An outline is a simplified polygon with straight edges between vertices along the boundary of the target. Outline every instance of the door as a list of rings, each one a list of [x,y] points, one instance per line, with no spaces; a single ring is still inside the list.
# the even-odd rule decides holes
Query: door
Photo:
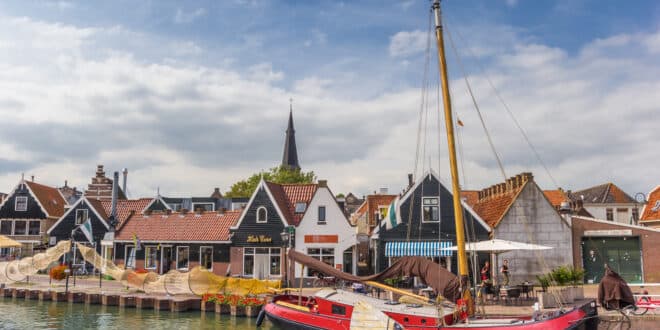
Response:
[[[269,255],[267,254],[256,254],[255,256],[254,269],[254,278],[259,279],[264,279],[268,278],[269,274]]]
[[[172,259],[172,247],[170,246],[162,246],[161,249],[161,254],[160,273],[163,274],[167,273],[171,269]]]

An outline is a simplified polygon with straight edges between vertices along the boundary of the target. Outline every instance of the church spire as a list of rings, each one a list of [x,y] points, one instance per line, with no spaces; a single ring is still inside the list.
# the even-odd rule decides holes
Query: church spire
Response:
[[[286,167],[290,169],[300,169],[300,166],[298,162],[298,158],[296,145],[295,138],[295,131],[293,122],[292,111],[292,99],[290,99],[290,111],[287,130],[286,131],[286,135],[283,156],[282,162],[282,166]]]

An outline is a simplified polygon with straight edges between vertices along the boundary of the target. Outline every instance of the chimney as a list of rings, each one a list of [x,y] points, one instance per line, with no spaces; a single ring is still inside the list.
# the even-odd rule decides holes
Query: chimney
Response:
[[[414,182],[413,179],[413,175],[414,174],[410,173],[408,175],[408,187],[412,187]]]
[[[65,180],[65,184],[64,187],[68,187],[68,180]]]
[[[126,188],[127,180],[128,170],[127,168],[123,168],[122,171],[123,177],[122,190],[124,193],[124,195],[127,195]]]
[[[114,173],[113,180],[112,192],[111,207],[111,216],[116,219],[117,213],[117,208],[118,188],[118,182],[119,174],[116,170]],[[98,166],[102,169],[102,164]]]
[[[327,180],[318,180],[318,187],[327,188]]]
[[[35,182],[34,181],[35,176],[33,175],[31,175],[31,182]]]

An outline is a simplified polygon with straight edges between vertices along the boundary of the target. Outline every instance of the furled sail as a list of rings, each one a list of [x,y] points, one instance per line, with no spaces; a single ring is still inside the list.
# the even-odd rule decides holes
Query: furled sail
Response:
[[[290,260],[297,262],[311,269],[315,270],[328,276],[332,276],[343,280],[353,282],[382,281],[386,279],[402,276],[417,276],[425,283],[434,289],[437,294],[441,295],[451,302],[456,302],[460,297],[459,289],[460,285],[458,277],[440,265],[422,257],[402,257],[389,267],[380,273],[368,276],[357,276],[343,272],[315,258],[294,250],[290,250],[288,255]]]

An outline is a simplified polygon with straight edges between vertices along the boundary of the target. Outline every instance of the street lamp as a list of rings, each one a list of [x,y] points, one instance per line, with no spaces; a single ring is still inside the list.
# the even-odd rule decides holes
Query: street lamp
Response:
[[[283,288],[287,288],[288,286],[288,268],[287,264],[288,254],[288,250],[291,246],[291,235],[288,231],[286,227],[283,232],[280,233],[280,234],[284,249],[284,264],[283,262],[284,269],[284,273]]]
[[[635,216],[631,216],[631,224],[633,224],[632,222],[637,225],[639,221],[640,217],[639,210],[639,205],[641,204],[645,204],[647,203],[645,194],[641,192],[637,192],[639,193],[636,193],[634,198],[635,200],[636,206],[636,218]]]

